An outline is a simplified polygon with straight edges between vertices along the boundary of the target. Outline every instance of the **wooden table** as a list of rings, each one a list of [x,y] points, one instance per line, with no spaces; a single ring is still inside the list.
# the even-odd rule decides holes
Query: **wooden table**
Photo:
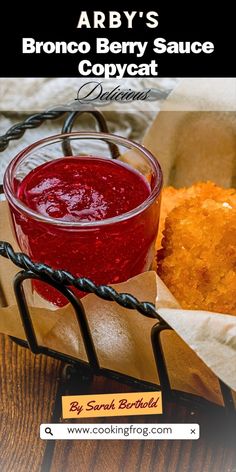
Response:
[[[36,357],[26,349],[18,346],[5,336],[0,335],[0,388],[1,392],[0,443],[0,472],[121,472],[154,472],[236,472],[236,432],[232,425],[225,424],[221,417],[212,416],[205,411],[193,411],[187,407],[173,404],[168,406],[163,416],[113,418],[99,419],[98,422],[166,422],[199,422],[201,426],[201,438],[196,441],[147,441],[143,440],[127,441],[44,441],[39,439],[39,425],[43,422],[57,422],[60,414],[60,396],[62,387],[66,385],[62,378],[63,366],[61,362],[41,355]],[[128,391],[129,387],[102,379],[95,379],[91,391],[104,392]],[[77,391],[67,393],[80,393],[80,387]]]

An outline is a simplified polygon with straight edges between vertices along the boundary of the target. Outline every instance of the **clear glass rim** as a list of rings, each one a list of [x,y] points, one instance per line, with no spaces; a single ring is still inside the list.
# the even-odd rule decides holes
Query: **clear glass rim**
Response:
[[[54,135],[41,139],[26,147],[15,156],[6,169],[3,180],[3,184],[4,192],[9,203],[29,217],[39,221],[53,225],[74,228],[90,228],[108,225],[124,221],[138,215],[151,205],[161,192],[163,181],[163,176],[160,164],[150,151],[140,144],[126,138],[114,134],[98,132],[73,132]],[[31,209],[17,198],[13,190],[12,185],[13,182],[12,175],[17,166],[30,152],[47,144],[53,144],[67,138],[92,139],[99,139],[108,142],[115,142],[116,144],[120,144],[130,149],[134,148],[138,150],[141,154],[145,155],[146,159],[150,162],[154,171],[155,179],[154,187],[147,199],[138,206],[128,212],[122,214],[114,217],[96,221],[87,221],[71,222],[53,218],[41,214]]]

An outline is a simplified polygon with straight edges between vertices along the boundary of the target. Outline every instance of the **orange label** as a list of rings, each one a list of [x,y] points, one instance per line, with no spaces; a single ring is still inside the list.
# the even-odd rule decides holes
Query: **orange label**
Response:
[[[122,416],[137,415],[162,414],[162,396],[160,391],[156,392],[148,392],[128,393],[87,395],[67,396],[62,396],[62,413],[64,419],[71,418],[99,417]]]

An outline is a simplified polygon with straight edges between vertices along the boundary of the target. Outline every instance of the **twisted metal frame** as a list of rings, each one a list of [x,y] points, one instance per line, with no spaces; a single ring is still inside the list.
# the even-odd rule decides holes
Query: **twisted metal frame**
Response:
[[[16,266],[27,271],[31,271],[36,277],[40,277],[42,275],[48,279],[48,280],[64,286],[72,286],[86,293],[93,293],[104,300],[113,301],[125,308],[136,310],[145,316],[161,320],[153,304],[148,302],[140,302],[132,295],[125,293],[119,293],[112,287],[104,285],[99,286],[93,283],[90,279],[82,277],[83,278],[75,278],[70,272],[63,270],[54,270],[49,265],[40,263],[34,263],[26,254],[15,252],[10,244],[6,242],[0,241],[0,255],[11,260]]]
[[[12,340],[25,347],[29,347],[34,354],[41,353],[59,359],[75,368],[77,379],[78,373],[85,382],[91,381],[94,375],[99,375],[125,383],[131,386],[136,390],[155,390],[159,387],[164,393],[164,401],[183,401],[192,405],[221,410],[221,407],[199,397],[172,389],[168,373],[168,369],[161,341],[161,336],[164,331],[172,329],[159,315],[154,305],[147,301],[140,301],[132,295],[127,293],[118,293],[114,288],[104,285],[97,285],[87,278],[76,278],[70,272],[63,270],[55,270],[46,264],[33,262],[27,255],[15,251],[8,242],[0,241],[0,256],[8,259],[16,266],[22,269],[15,277],[13,282],[16,299],[26,336],[27,342],[14,338]],[[125,308],[137,310],[141,315],[158,320],[151,330],[151,341],[158,374],[160,381],[160,386],[101,367],[98,360],[95,347],[82,303],[69,287],[74,287],[86,293],[92,293],[104,300],[114,302]],[[82,361],[49,348],[38,344],[37,338],[31,318],[23,287],[23,282],[28,279],[34,279],[44,281],[58,290],[66,297],[74,310],[82,336],[87,356],[88,362]],[[34,115],[14,126],[4,135],[0,139],[0,151],[5,150],[11,140],[19,139],[27,130],[39,126],[46,120],[60,118],[66,111],[51,110],[47,112]],[[220,386],[226,414],[231,416],[235,414],[234,404],[231,390],[219,379]],[[62,129],[63,133],[70,132],[75,121],[84,111],[68,113]],[[102,114],[96,110],[90,111],[97,122],[100,131],[108,132],[106,122]],[[117,146],[112,145],[110,149],[112,158],[117,158],[119,154]],[[72,151],[68,146],[68,142],[63,140],[63,153],[72,155]]]
[[[34,263],[27,255],[14,251],[10,243],[0,241],[0,256],[8,259],[15,265],[23,270],[17,273],[14,280],[14,288],[16,299],[26,336],[27,342],[12,338],[16,342],[25,347],[29,347],[34,354],[45,354],[75,366],[83,378],[92,379],[93,375],[101,375],[130,385],[138,389],[156,390],[158,386],[149,382],[144,381],[101,367],[97,357],[96,350],[82,303],[71,290],[70,287],[74,287],[87,293],[92,293],[104,300],[116,302],[122,307],[138,311],[141,315],[158,320],[151,329],[151,341],[158,374],[160,380],[160,387],[164,394],[165,402],[178,399],[207,407],[211,402],[198,398],[194,395],[187,394],[172,389],[161,341],[161,336],[164,331],[172,329],[160,316],[152,303],[139,300],[131,294],[117,292],[114,288],[104,285],[97,285],[87,278],[76,278],[70,272],[62,270],[55,270],[43,263]],[[58,290],[67,298],[75,313],[86,351],[88,362],[82,361],[38,344],[37,338],[31,318],[23,287],[23,282],[29,279],[35,279],[45,282]],[[219,380],[222,395],[227,412],[235,413],[234,404],[231,391],[223,382]]]
[[[55,110],[50,110],[45,112],[32,115],[21,122],[17,124],[12,126],[5,134],[0,137],[0,152],[4,151],[12,140],[17,140],[21,138],[25,134],[26,130],[36,128],[40,126],[46,120],[55,120],[61,117],[65,114],[65,111]]]

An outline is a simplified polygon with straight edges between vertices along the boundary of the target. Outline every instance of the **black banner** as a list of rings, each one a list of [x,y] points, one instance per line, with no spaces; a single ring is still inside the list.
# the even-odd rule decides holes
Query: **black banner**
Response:
[[[122,8],[112,5],[111,10],[103,9],[100,4],[93,8],[85,2],[81,10],[81,3],[77,2],[77,7],[65,4],[49,11],[46,4],[31,2],[30,7],[25,5],[6,9],[1,15],[1,22],[6,28],[0,30],[1,77],[96,77],[100,78],[147,77],[229,77],[235,76],[234,51],[235,40],[234,25],[234,15],[228,6],[224,5],[220,8],[215,5],[210,11],[206,11],[204,4],[189,1],[188,6],[174,5],[170,2],[165,2],[165,7],[156,2],[150,7],[143,8],[137,4],[135,10],[124,5]]]

